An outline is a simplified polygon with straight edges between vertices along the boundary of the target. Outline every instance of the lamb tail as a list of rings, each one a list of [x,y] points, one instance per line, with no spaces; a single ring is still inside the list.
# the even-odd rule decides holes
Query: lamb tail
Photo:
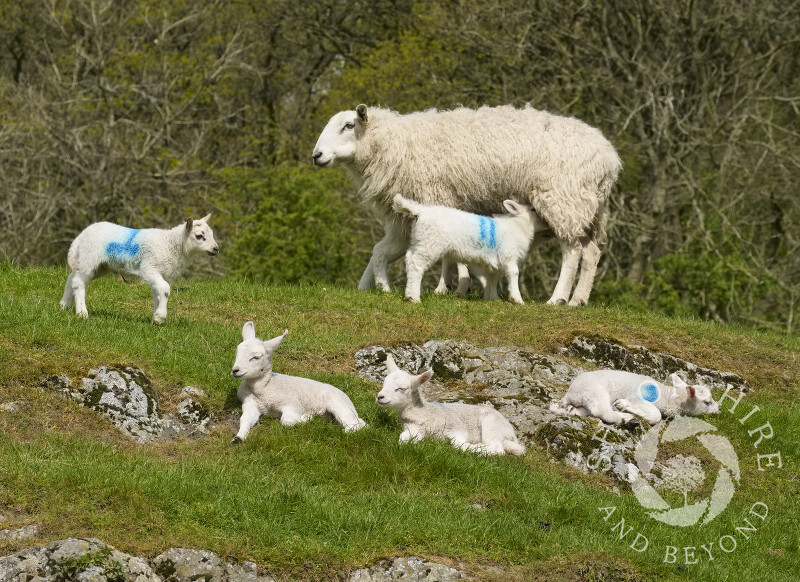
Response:
[[[393,200],[393,209],[397,212],[415,217],[419,216],[421,205],[411,200],[404,198],[401,194],[396,194]]]
[[[513,455],[524,455],[526,449],[524,445],[516,441],[504,440],[503,445],[506,452]]]

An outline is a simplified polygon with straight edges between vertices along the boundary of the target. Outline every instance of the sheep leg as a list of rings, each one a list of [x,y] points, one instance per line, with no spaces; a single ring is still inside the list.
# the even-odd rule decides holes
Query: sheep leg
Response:
[[[469,291],[470,285],[470,276],[468,268],[466,264],[461,263],[457,263],[458,275],[458,285],[455,294],[462,296],[466,296]]]
[[[63,295],[61,300],[59,304],[62,310],[68,309],[72,306],[74,299],[74,295],[72,286],[73,274],[71,271],[66,282]]]
[[[640,402],[633,404],[625,399],[619,399],[613,404],[616,408],[623,412],[629,413],[645,420],[650,424],[656,424],[662,420],[661,412],[652,403],[646,402]]]
[[[405,443],[417,441],[424,439],[424,432],[418,427],[412,425],[405,428],[400,435],[399,440],[400,443]]]
[[[154,311],[152,320],[154,324],[162,324],[166,318],[167,312],[167,303],[170,293],[170,285],[165,281],[161,275],[155,272],[142,273],[142,279],[148,283],[151,287],[154,305]]]
[[[577,271],[580,263],[582,248],[578,241],[562,241],[561,245],[562,253],[562,264],[559,278],[552,296],[547,302],[549,304],[564,304],[568,302]]]
[[[238,443],[243,441],[247,436],[260,417],[260,413],[257,405],[254,400],[246,399],[242,404],[242,415],[240,419],[240,426],[238,432],[232,441],[232,443]]]
[[[509,300],[514,303],[520,305],[524,304],[521,295],[519,287],[519,270],[517,266],[513,264],[507,271],[507,279],[509,294]]]
[[[339,424],[343,426],[345,432],[353,432],[362,428],[367,425],[358,415],[357,411],[348,398],[346,397],[339,402],[334,402],[328,407],[328,411]]]
[[[289,409],[284,409],[281,414],[280,421],[283,426],[293,426],[297,424],[301,424],[306,422],[311,419],[311,415],[297,413],[296,411]]]
[[[74,271],[71,275],[69,279],[74,300],[76,315],[84,318],[88,318],[88,312],[85,301],[86,289],[87,285],[91,278],[82,274],[78,271]]]
[[[498,300],[499,296],[497,290],[497,286],[499,277],[496,272],[491,271],[490,270],[488,276],[485,271],[479,278],[484,288],[484,299],[489,300]]]
[[[586,403],[585,408],[589,410],[590,415],[599,419],[609,424],[621,425],[631,421],[635,417],[632,414],[618,411],[611,406],[611,402],[605,398],[597,398],[599,399]]]
[[[389,264],[401,257],[408,247],[408,236],[403,236],[390,224],[385,226],[386,230],[384,237],[374,246],[372,256],[359,284],[359,290],[369,290],[373,284],[378,288],[384,291],[390,291],[390,287],[387,270]]]
[[[441,269],[437,287],[434,289],[434,293],[439,294],[446,294],[448,291],[447,281],[449,274],[450,261],[443,259],[441,263]]]
[[[407,251],[405,260],[407,277],[405,295],[406,299],[416,303],[421,301],[421,287],[423,277],[428,268],[435,263],[438,257],[433,257],[423,252],[417,252],[412,247]]]
[[[583,244],[581,265],[579,278],[571,299],[568,305],[577,306],[586,305],[591,291],[601,253],[600,248],[594,240],[590,239]]]

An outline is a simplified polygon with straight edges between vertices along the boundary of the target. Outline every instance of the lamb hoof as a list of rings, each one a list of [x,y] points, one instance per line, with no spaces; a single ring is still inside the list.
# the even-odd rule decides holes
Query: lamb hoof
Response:
[[[578,306],[582,307],[587,305],[587,301],[585,300],[578,300],[572,299],[569,303],[570,306]]]
[[[563,305],[567,303],[566,299],[562,298],[552,298],[546,302],[549,305]]]
[[[242,440],[238,435],[232,438],[230,445],[231,444],[239,444],[243,441]]]
[[[630,404],[628,400],[624,399],[619,399],[614,402],[614,407],[618,409],[619,410],[624,410],[626,407],[630,407]]]

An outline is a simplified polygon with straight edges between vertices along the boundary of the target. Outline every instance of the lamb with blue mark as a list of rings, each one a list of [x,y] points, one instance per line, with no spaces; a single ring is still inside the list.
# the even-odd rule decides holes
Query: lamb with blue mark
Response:
[[[68,252],[68,264],[71,269],[60,304],[62,309],[69,309],[74,303],[77,316],[87,318],[88,314],[85,301],[86,286],[95,278],[113,273],[127,274],[139,277],[151,286],[154,305],[153,323],[160,324],[165,320],[171,283],[180,275],[192,255],[200,253],[215,255],[220,251],[208,223],[210,215],[198,220],[191,219],[171,229],[133,229],[107,222],[94,223],[84,229],[73,241]]]
[[[653,425],[666,418],[682,415],[716,414],[720,412],[719,404],[714,401],[708,387],[688,384],[675,373],[670,376],[671,386],[663,384],[648,376],[620,370],[598,370],[582,373],[574,378],[560,404],[555,402],[550,406],[550,410],[558,414],[596,417],[609,424],[626,424],[638,417]]]
[[[506,275],[508,283],[509,300],[514,303],[523,304],[518,282],[520,265],[527,255],[536,230],[543,227],[542,219],[528,206],[508,199],[502,202],[507,213],[490,217],[476,215],[449,207],[420,204],[396,194],[393,208],[398,213],[412,217],[410,244],[406,254],[406,267],[407,281],[405,297],[413,302],[420,302],[422,279],[426,271],[441,259],[467,264],[478,268],[485,279],[483,296],[487,299],[497,299],[497,282],[501,273]]]

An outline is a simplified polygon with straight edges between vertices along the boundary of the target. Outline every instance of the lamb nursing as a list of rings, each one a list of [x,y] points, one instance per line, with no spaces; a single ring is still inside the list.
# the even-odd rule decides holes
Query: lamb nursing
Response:
[[[606,423],[621,425],[632,421],[636,416],[653,425],[665,418],[685,415],[716,414],[720,412],[719,404],[713,400],[710,390],[704,386],[690,386],[674,373],[670,377],[673,386],[667,386],[647,376],[619,370],[599,370],[581,373],[573,379],[560,405],[553,403],[550,410],[559,414],[597,417]]]
[[[560,276],[548,303],[587,304],[605,236],[607,200],[622,165],[616,151],[600,131],[580,121],[527,107],[520,109],[509,106],[444,111],[430,110],[402,115],[389,109],[369,108],[362,104],[354,110],[335,113],[319,136],[311,158],[317,167],[341,166],[357,190],[359,198],[376,212],[384,227],[385,237],[374,246],[372,257],[359,283],[360,290],[375,286],[388,291],[387,264],[403,256],[409,244],[410,220],[391,209],[396,193],[423,204],[446,206],[481,215],[499,213],[506,198],[531,205],[560,242],[563,257]],[[572,292],[579,267],[581,274]]]

